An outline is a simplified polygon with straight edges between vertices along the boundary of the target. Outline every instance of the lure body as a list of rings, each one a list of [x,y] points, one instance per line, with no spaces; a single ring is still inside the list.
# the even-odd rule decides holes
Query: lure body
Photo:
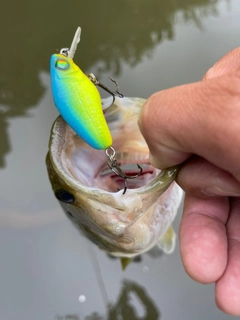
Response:
[[[96,149],[106,149],[112,145],[112,137],[103,113],[100,95],[96,87],[91,81],[71,59],[62,54],[53,54],[50,63],[50,68],[52,91],[54,102],[61,115],[71,128],[89,145]]]

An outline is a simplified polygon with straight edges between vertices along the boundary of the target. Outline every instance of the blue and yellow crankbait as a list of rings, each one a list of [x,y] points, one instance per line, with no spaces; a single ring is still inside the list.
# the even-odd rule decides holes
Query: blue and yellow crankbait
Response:
[[[75,132],[89,145],[96,149],[108,149],[112,144],[112,137],[104,116],[102,108],[101,99],[99,92],[93,83],[81,70],[73,61],[73,57],[76,50],[77,45],[80,40],[81,29],[79,27],[76,32],[70,50],[62,49],[60,54],[53,54],[51,57],[50,68],[52,92],[55,105],[64,119]]]

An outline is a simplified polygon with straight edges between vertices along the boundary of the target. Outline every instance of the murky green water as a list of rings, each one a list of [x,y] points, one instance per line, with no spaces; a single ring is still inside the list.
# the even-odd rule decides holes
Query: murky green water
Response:
[[[51,125],[58,114],[51,99],[49,72],[49,58],[56,50],[69,45],[77,25],[82,26],[82,36],[75,60],[85,73],[93,72],[105,83],[110,75],[117,80],[124,95],[147,98],[153,92],[176,85],[199,80],[215,61],[230,50],[240,45],[240,2],[236,0],[177,0],[67,1],[20,1],[2,0],[0,25],[1,35],[0,66],[0,180],[1,187],[0,200],[0,319],[7,320],[117,319],[164,319],[168,320],[183,319],[231,319],[214,307],[214,285],[205,286],[195,283],[184,272],[177,247],[174,255],[153,257],[144,254],[140,262],[130,265],[125,272],[121,271],[119,261],[110,259],[80,235],[66,218],[52,193],[45,168],[45,157]],[[180,213],[175,225],[177,230]]]

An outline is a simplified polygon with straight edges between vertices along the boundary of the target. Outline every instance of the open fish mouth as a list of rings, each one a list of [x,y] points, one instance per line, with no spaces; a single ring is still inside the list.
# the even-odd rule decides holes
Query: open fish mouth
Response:
[[[137,126],[137,117],[139,112],[139,108],[135,101],[135,109],[131,108],[132,100],[126,98],[116,98],[115,104],[107,110],[105,116],[111,131],[113,139],[113,147],[116,151],[115,157],[119,165],[126,175],[134,177],[139,173],[139,169],[136,164],[140,164],[143,170],[141,175],[136,178],[128,180],[128,190],[144,187],[153,180],[160,171],[150,165],[148,157],[148,149]],[[76,134],[70,127],[66,125],[59,120],[59,124],[63,126],[65,146],[62,146],[62,164],[71,176],[87,187],[92,188],[98,188],[110,192],[117,192],[124,189],[124,179],[114,173],[109,168],[105,151],[93,149],[80,138]],[[144,100],[140,99],[137,102],[141,105]],[[127,106],[127,100],[129,103],[129,109]],[[123,99],[125,103],[123,109]]]
[[[173,181],[177,173],[176,167],[161,171],[150,165],[148,148],[141,134],[137,124],[138,115],[145,100],[138,98],[116,98],[114,104],[105,111],[105,115],[113,140],[113,147],[116,151],[115,157],[122,170],[129,176],[135,176],[140,171],[136,164],[140,165],[143,169],[141,175],[136,178],[127,180],[128,190],[123,195],[124,180],[109,169],[105,150],[95,150],[83,141],[67,124],[62,118],[58,117],[53,126],[49,144],[49,153],[47,159],[48,173],[56,196],[74,223],[83,231],[86,236],[96,243],[103,249],[116,256],[127,257],[135,256],[150,249],[161,239],[168,229],[176,213],[182,197],[182,191]]]
[[[84,185],[89,188],[98,189],[112,193],[120,192],[120,196],[123,192],[124,186],[124,179],[120,176],[114,173],[109,167],[107,160],[105,151],[93,149],[77,137],[74,132],[67,126],[65,131],[66,135],[66,141],[75,141],[67,145],[62,158],[67,166],[65,168],[72,177]],[[160,171],[150,165],[148,158],[148,150],[144,146],[140,147],[135,145],[135,141],[132,140],[130,144],[126,145],[126,141],[129,137],[124,131],[119,138],[113,145],[113,146],[116,151],[115,157],[119,166],[127,176],[132,178],[127,179],[127,193],[131,193],[133,189],[146,188],[146,186],[156,178]],[[137,176],[139,173],[139,168],[136,164],[141,165],[142,171],[141,175]]]

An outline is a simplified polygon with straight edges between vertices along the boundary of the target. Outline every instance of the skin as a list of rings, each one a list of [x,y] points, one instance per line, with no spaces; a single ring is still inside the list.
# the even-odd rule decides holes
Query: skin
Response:
[[[240,172],[240,47],[229,53],[217,62],[205,75],[202,81],[181,86],[155,93],[146,101],[139,118],[140,129],[150,149],[150,158],[153,165],[161,169],[178,164],[182,164],[176,182],[186,191],[183,214],[179,235],[182,260],[186,271],[193,279],[201,283],[216,283],[215,292],[216,302],[219,308],[226,313],[233,315],[240,315]]]

